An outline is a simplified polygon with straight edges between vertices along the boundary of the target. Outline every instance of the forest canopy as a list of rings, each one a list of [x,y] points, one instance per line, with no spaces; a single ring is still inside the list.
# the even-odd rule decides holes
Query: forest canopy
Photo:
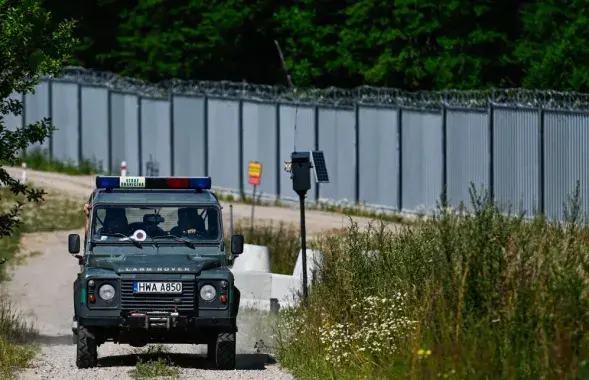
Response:
[[[79,21],[75,36],[82,42],[69,63],[153,81],[172,78],[204,80],[226,80],[268,84],[287,84],[273,40],[280,41],[295,86],[332,87],[351,87],[368,84],[413,90],[456,89],[481,89],[495,87],[517,87],[589,92],[589,0],[556,1],[478,0],[419,0],[303,0],[286,2],[273,0],[91,0],[46,0],[45,5],[57,22],[72,18]]]

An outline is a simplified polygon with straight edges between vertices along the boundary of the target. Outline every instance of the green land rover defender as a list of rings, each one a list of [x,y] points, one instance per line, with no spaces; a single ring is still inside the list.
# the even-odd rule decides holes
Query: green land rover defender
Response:
[[[212,192],[210,177],[126,177],[96,176],[96,190],[91,194],[88,234],[84,241],[84,253],[80,254],[81,247],[80,236],[74,233],[68,237],[68,249],[79,261],[81,270],[73,285],[74,301],[74,313],[72,329],[77,347],[76,364],[78,368],[91,368],[97,365],[97,348],[106,341],[140,347],[150,343],[183,344],[206,344],[208,357],[218,369],[235,369],[237,320],[240,294],[234,283],[234,276],[228,267],[229,257],[225,249],[221,204]],[[243,252],[243,235],[233,235],[231,239],[231,256],[235,257]]]

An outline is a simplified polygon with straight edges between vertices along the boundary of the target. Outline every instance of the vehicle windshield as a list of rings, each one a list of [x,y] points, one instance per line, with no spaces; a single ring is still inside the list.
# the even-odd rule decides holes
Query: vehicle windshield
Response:
[[[136,241],[166,240],[171,242],[178,241],[173,236],[190,241],[218,241],[220,237],[219,213],[217,207],[205,206],[184,207],[162,206],[113,206],[99,205],[94,207],[91,231],[92,239],[96,241],[113,242],[130,241],[125,236],[131,237]]]

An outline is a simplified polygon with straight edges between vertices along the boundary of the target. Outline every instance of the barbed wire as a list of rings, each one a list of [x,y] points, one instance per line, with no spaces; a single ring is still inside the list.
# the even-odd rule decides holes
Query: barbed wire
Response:
[[[562,92],[546,90],[531,90],[518,88],[479,90],[453,90],[408,92],[400,89],[363,86],[352,89],[346,89],[331,87],[322,89],[314,88],[290,88],[280,85],[261,85],[244,82],[216,81],[187,81],[175,79],[152,83],[133,78],[123,77],[113,73],[76,67],[67,67],[62,70],[62,75],[57,80],[97,86],[103,86],[114,91],[131,93],[150,98],[168,98],[170,94],[192,96],[211,96],[223,98],[238,98],[257,101],[296,103],[306,105],[323,105],[352,107],[358,104],[363,105],[418,108],[425,109],[438,109],[444,106],[466,108],[487,108],[490,103],[501,106],[543,108],[559,110],[576,110],[585,111],[589,110],[589,94],[573,92]]]

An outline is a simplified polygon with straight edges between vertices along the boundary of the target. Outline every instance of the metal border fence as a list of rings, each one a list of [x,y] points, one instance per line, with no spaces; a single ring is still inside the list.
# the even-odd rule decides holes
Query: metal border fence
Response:
[[[15,128],[49,116],[58,130],[38,148],[46,149],[52,158],[79,163],[83,160],[98,162],[105,172],[117,172],[121,161],[126,161],[129,175],[211,175],[215,187],[248,194],[247,165],[251,159],[264,164],[261,192],[269,197],[290,201],[297,199],[283,165],[293,150],[324,150],[332,183],[314,186],[308,197],[311,202],[326,199],[332,202],[353,203],[405,212],[427,212],[433,209],[444,188],[452,204],[469,203],[469,184],[488,189],[500,204],[519,206],[528,211],[539,210],[554,218],[562,218],[564,202],[579,180],[584,200],[589,196],[587,161],[589,157],[589,95],[515,89],[479,91],[408,92],[363,86],[355,89],[302,89],[224,82],[183,82],[175,80],[152,84],[111,74],[76,68],[67,68],[59,78],[47,78],[30,94],[13,94],[25,103],[22,117],[7,116],[8,127]]]

